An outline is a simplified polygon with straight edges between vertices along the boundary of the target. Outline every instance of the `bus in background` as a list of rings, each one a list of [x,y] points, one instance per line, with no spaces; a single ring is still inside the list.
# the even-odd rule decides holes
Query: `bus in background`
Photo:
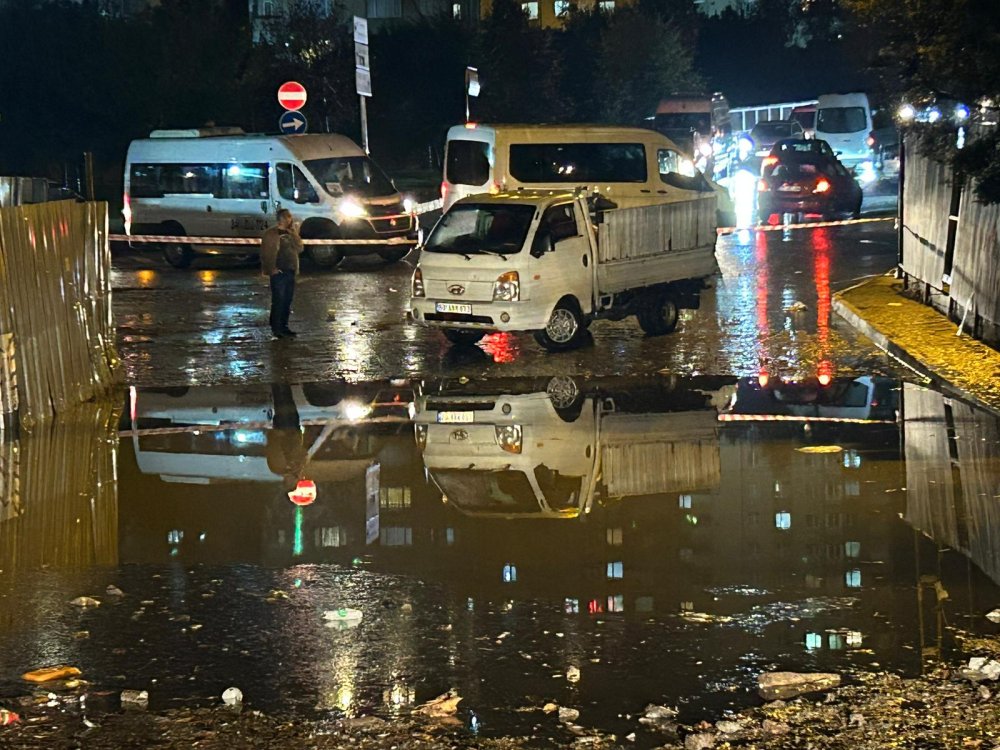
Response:
[[[678,144],[694,161],[697,168],[712,179],[726,176],[732,154],[732,126],[728,101],[721,93],[711,94],[674,94],[661,99],[653,118],[653,128]]]

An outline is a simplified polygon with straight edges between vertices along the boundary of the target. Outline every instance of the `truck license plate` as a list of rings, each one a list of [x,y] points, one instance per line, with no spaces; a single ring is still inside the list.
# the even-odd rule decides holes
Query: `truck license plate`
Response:
[[[450,313],[467,314],[471,315],[472,311],[472,306],[467,304],[445,303],[439,302],[435,305],[436,312],[441,313]]]
[[[437,413],[437,422],[448,424],[461,424],[472,423],[474,420],[474,412],[468,411],[445,411]]]

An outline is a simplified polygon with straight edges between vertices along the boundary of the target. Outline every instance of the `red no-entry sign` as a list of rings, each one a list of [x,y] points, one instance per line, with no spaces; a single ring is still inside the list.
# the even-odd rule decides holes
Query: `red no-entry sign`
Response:
[[[278,90],[277,96],[279,104],[285,109],[291,111],[296,111],[302,108],[307,100],[307,95],[305,87],[299,83],[292,80],[281,85]]]

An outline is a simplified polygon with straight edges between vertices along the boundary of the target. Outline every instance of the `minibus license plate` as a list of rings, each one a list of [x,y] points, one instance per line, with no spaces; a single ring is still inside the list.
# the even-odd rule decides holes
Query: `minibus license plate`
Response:
[[[474,420],[474,412],[468,411],[445,411],[437,413],[437,423],[460,424],[472,423]]]
[[[437,313],[455,313],[472,315],[472,306],[467,304],[445,303],[437,302],[435,308]]]

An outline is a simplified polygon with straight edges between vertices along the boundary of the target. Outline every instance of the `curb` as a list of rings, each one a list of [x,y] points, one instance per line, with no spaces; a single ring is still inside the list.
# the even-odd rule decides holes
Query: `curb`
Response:
[[[972,392],[959,386],[942,376],[930,370],[925,363],[915,357],[864,318],[858,309],[843,299],[843,295],[870,282],[866,281],[833,294],[832,309],[852,326],[868,338],[879,348],[898,361],[928,383],[947,393],[958,397],[992,413],[1000,413],[996,405],[985,401]]]

